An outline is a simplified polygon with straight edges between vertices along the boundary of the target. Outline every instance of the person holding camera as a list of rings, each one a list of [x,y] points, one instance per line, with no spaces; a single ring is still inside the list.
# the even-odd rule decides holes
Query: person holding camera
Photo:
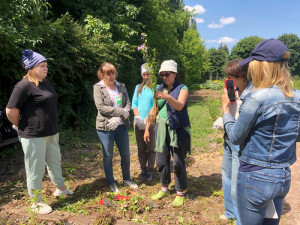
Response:
[[[147,85],[151,83],[149,70],[145,62],[141,67],[141,75],[143,79],[142,83],[136,86],[132,100],[132,107],[134,115],[134,127],[138,149],[138,156],[140,165],[140,169],[141,173],[140,172],[139,178],[148,181],[152,180],[155,162],[155,155],[156,157],[155,148],[155,127],[149,127],[150,138],[150,142],[145,144],[144,137],[145,129],[148,116],[150,111],[153,106],[154,100],[154,93]]]
[[[254,90],[245,96],[238,119],[236,121],[229,112],[229,99],[226,90],[222,97],[223,118],[224,128],[229,139],[233,144],[241,146],[240,163],[237,179],[237,208],[240,220],[239,225],[257,224],[279,224],[284,199],[290,189],[291,175],[290,167],[296,160],[296,142],[300,132],[300,91],[291,89],[291,76],[287,62],[290,56],[290,53],[286,45],[280,41],[275,39],[269,39],[263,41],[256,45],[249,57],[238,64],[241,66],[248,64],[248,79],[252,80]],[[273,214],[266,213],[267,210]]]
[[[224,145],[222,163],[222,181],[224,200],[225,213],[219,217],[224,220],[229,220],[234,219],[239,220],[236,203],[236,187],[237,177],[239,165],[239,161],[238,154],[241,146],[231,143],[225,131],[224,138]],[[225,81],[233,82],[234,85],[230,86],[228,84],[227,88],[232,87],[232,93],[236,96],[232,96],[237,100],[234,102],[229,104],[229,109],[232,116],[236,119],[238,118],[240,106],[244,98],[251,90],[252,82],[249,82],[247,75],[247,65],[239,66],[239,64],[243,59],[234,59],[229,61],[225,69],[226,74],[227,78]],[[221,117],[215,122],[214,127],[221,129],[223,129],[223,122]]]
[[[190,150],[190,142],[191,138],[190,133],[190,122],[187,110],[188,88],[184,84],[180,84],[177,78],[177,63],[173,60],[166,60],[161,65],[159,72],[159,76],[163,79],[163,83],[159,86],[155,96],[158,100],[159,111],[156,120],[157,125],[156,146],[156,164],[160,175],[161,189],[158,193],[152,196],[153,200],[161,199],[169,194],[168,186],[171,182],[170,160],[172,154],[175,180],[175,188],[177,192],[176,197],[172,203],[172,206],[177,207],[181,207],[184,202],[184,192],[187,188],[187,177],[185,159],[187,154]],[[147,144],[150,140],[150,134],[149,130],[150,126],[150,121],[147,121],[144,137],[144,140]],[[149,116],[155,114],[153,107]]]
[[[139,187],[130,180],[130,161],[129,138],[128,134],[129,120],[129,114],[131,103],[125,85],[116,81],[117,71],[114,65],[104,61],[99,68],[97,74],[100,81],[93,86],[94,90],[94,101],[98,111],[96,121],[96,127],[98,136],[102,145],[104,170],[107,182],[113,192],[118,193],[120,192],[116,184],[113,174],[113,167],[112,163],[114,143],[116,143],[121,157],[121,165],[123,177],[123,183],[132,188],[137,188]]]
[[[52,182],[56,187],[54,196],[70,195],[74,194],[65,187],[61,166],[61,156],[59,144],[58,123],[57,100],[57,94],[50,82],[46,79],[48,71],[47,60],[44,56],[28,49],[23,52],[22,63],[27,72],[23,79],[16,84],[11,95],[6,108],[6,113],[8,118],[18,132],[19,139],[22,145],[24,156],[28,191],[30,196],[34,201],[31,207],[33,211],[42,214],[46,214],[52,212],[52,208],[42,201],[42,197],[40,193],[42,186],[42,181],[45,171],[45,164],[47,167],[48,173]]]

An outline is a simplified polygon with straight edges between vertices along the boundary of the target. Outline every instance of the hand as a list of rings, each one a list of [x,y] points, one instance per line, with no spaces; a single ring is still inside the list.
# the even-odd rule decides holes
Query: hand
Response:
[[[108,122],[107,127],[111,130],[115,130],[119,125],[121,121],[121,118],[119,117],[112,117],[112,118],[108,120]]]
[[[228,95],[227,89],[225,87],[224,92],[224,94],[222,96],[222,104],[223,114],[228,113],[229,113],[229,105],[230,101]]]
[[[18,127],[16,125],[12,125],[12,128],[17,131],[18,131]]]
[[[142,120],[139,116],[135,118],[136,120],[136,124],[139,130],[145,130],[146,124],[144,121],[145,120]]]
[[[123,115],[124,119],[127,119],[129,116],[129,111],[127,109],[123,109]]]
[[[150,142],[150,138],[149,129],[145,129],[144,136],[144,141],[146,144]]]
[[[155,98],[158,99],[167,99],[169,95],[170,94],[165,93],[161,91],[156,91],[154,95]]]

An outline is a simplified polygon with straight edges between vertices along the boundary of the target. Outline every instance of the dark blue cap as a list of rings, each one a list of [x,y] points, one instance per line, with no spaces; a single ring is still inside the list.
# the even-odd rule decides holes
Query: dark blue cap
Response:
[[[22,63],[26,70],[27,70],[31,69],[37,65],[42,62],[47,61],[47,59],[42,55],[29,49],[27,49],[23,51],[22,62]]]
[[[282,61],[286,61],[289,59],[283,58],[282,58],[285,52],[288,51],[288,47],[282,42],[279,40],[271,38],[263,41],[257,44],[253,51],[251,52],[250,56],[239,63],[240,66],[244,65],[252,61],[253,60],[263,61],[274,62]]]

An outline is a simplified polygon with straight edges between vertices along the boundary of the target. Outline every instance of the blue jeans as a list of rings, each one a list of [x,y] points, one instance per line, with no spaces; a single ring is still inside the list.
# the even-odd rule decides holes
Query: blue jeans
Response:
[[[107,131],[97,130],[97,133],[99,138],[102,145],[103,155],[103,164],[106,177],[106,179],[109,185],[110,185],[116,182],[113,176],[113,168],[112,164],[113,152],[114,142],[116,142],[117,147],[118,147],[121,158],[121,165],[123,177],[123,180],[130,180],[130,158],[129,143],[128,130],[124,124],[117,127],[116,130],[112,131]]]
[[[250,172],[239,172],[237,182],[237,205],[238,211],[240,218],[240,223],[237,225],[262,225],[278,225],[279,223],[284,199],[290,189],[291,175],[290,169],[288,168],[274,169],[267,168],[259,170]],[[273,200],[278,215],[278,219],[263,219],[266,211],[267,205],[269,200]]]
[[[238,153],[240,148],[239,145],[235,145],[231,143],[231,141],[225,138],[224,141],[224,146],[222,164],[222,180],[224,199],[225,212],[224,215],[229,219],[235,219],[235,217],[238,221],[238,216],[236,202],[236,193],[237,179],[238,169],[240,164],[239,162]]]

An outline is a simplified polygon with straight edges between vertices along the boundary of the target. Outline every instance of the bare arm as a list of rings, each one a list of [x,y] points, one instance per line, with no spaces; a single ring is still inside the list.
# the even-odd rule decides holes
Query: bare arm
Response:
[[[178,111],[181,111],[185,105],[188,98],[188,90],[184,89],[182,89],[179,94],[178,99],[179,100],[177,100],[167,93],[161,92],[156,92],[156,97],[160,99],[164,99],[168,101],[173,108]]]
[[[18,127],[19,122],[20,118],[20,113],[19,109],[15,108],[6,108],[6,113],[7,117],[12,124]]]
[[[150,141],[150,135],[149,130],[150,126],[150,122],[149,118],[150,118],[148,115],[148,117],[145,129],[144,135],[144,139],[145,143],[149,143]],[[149,115],[156,114],[155,113],[154,108],[153,106],[149,113]]]
[[[139,116],[138,109],[139,108],[133,108],[134,117],[135,115],[136,117]]]

